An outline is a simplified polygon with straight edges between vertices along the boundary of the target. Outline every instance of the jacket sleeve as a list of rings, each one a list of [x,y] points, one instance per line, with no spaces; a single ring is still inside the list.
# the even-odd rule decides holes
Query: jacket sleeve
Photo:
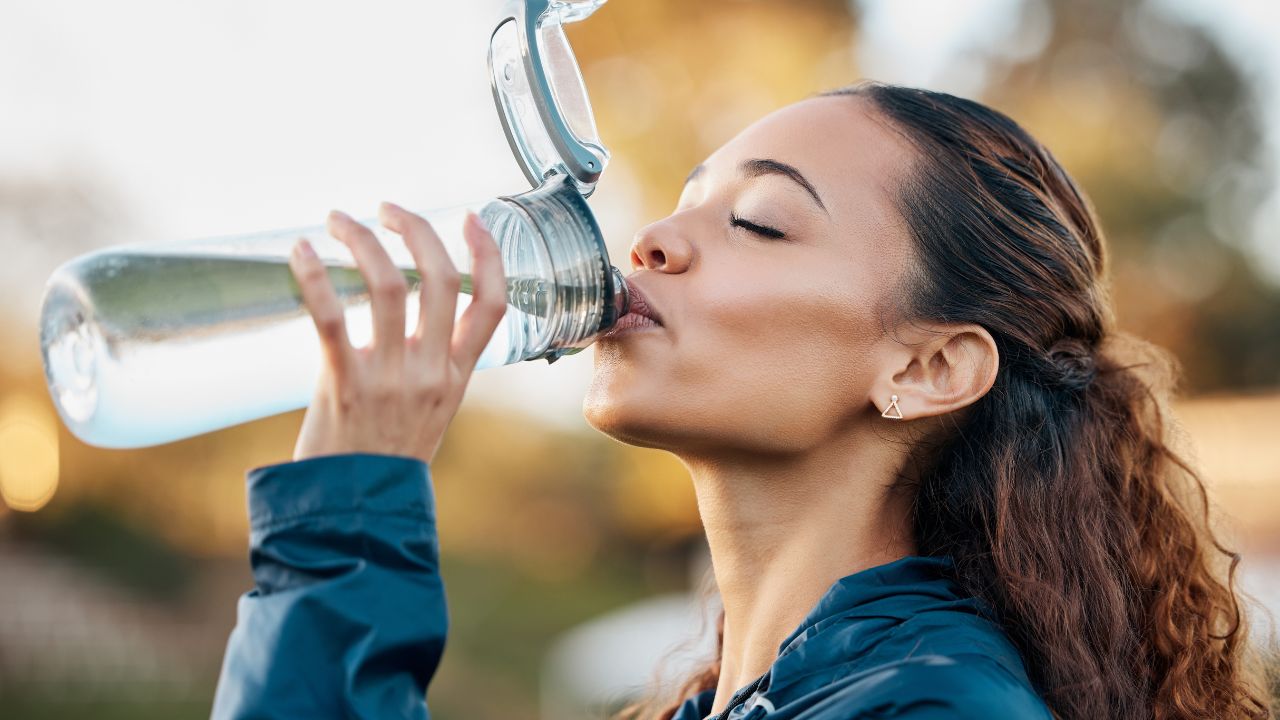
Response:
[[[448,624],[444,587],[439,572],[433,493],[427,464],[416,458],[351,452],[259,467],[247,472],[250,525],[250,559],[256,587],[239,598],[236,625],[229,638],[211,716],[218,719],[339,718],[429,720],[425,692],[442,656]]]

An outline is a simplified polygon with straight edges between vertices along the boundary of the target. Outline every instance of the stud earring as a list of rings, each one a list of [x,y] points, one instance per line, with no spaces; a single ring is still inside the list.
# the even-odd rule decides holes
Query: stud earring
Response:
[[[882,417],[893,419],[903,419],[903,416],[899,407],[897,404],[898,396],[896,395],[892,395],[890,404],[882,413]]]

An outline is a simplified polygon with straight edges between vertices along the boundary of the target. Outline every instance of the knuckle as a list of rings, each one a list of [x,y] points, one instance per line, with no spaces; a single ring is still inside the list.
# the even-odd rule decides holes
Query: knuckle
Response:
[[[394,401],[399,397],[401,390],[399,384],[390,380],[377,380],[369,389],[370,396],[377,402],[381,404],[386,404]]]
[[[508,307],[504,298],[496,298],[482,304],[482,307],[488,315],[494,318],[500,318],[504,316]]]
[[[298,279],[305,284],[313,284],[321,281],[327,277],[326,270],[324,267],[316,263],[312,263],[299,268],[296,272]]]
[[[328,338],[335,338],[341,335],[345,329],[345,324],[344,319],[340,313],[321,312],[315,316],[315,323],[321,334]]]
[[[396,277],[380,278],[374,279],[371,292],[380,297],[385,299],[394,300],[402,298],[406,295],[408,290],[407,284],[403,278]]]
[[[321,309],[311,310],[311,318],[315,320],[316,328],[326,336],[334,336],[340,332],[344,331],[346,323],[343,318],[342,313],[337,313],[327,307],[321,307]]]
[[[357,389],[347,384],[340,384],[335,389],[333,394],[334,402],[339,412],[345,415],[351,415],[357,407],[360,400],[360,394]]]
[[[488,293],[483,294],[479,299],[481,304],[485,307],[494,312],[505,312],[508,302],[508,295],[495,287],[491,289]]]
[[[433,403],[438,401],[443,397],[445,388],[443,381],[437,380],[430,378],[423,378],[416,382],[411,390],[411,394],[415,402],[422,403]]]
[[[455,269],[451,268],[442,272],[440,279],[440,284],[447,289],[456,292],[460,291],[462,284],[462,276],[460,272]]]
[[[502,323],[505,317],[505,313],[499,311],[485,317],[487,326],[489,326],[494,330],[496,330],[498,325]]]

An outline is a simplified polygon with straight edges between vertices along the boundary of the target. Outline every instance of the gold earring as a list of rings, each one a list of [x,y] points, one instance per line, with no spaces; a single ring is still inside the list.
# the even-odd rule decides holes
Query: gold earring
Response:
[[[890,404],[882,413],[882,417],[893,419],[904,419],[900,409],[897,404],[898,396],[896,395],[892,395]],[[894,414],[890,414],[891,410]]]

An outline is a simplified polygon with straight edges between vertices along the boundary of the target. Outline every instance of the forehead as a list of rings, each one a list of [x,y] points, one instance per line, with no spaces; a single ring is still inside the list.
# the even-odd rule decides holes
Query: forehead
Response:
[[[910,164],[912,148],[865,99],[845,96],[809,98],[781,108],[756,121],[714,152],[704,164],[726,182],[742,160],[768,157],[794,166],[812,183],[830,210],[832,219],[838,223],[867,218],[869,213],[887,221],[895,211],[892,201],[892,188]]]

